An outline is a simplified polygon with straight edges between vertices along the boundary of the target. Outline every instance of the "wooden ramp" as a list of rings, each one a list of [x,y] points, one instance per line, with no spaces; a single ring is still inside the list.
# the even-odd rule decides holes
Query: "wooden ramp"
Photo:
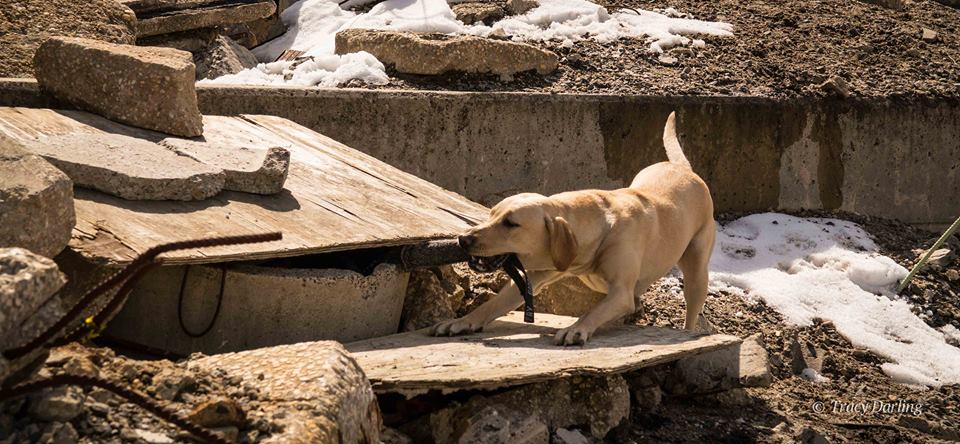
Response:
[[[432,337],[421,331],[393,335],[350,343],[345,346],[357,360],[378,393],[396,392],[413,394],[433,389],[448,392],[469,389],[490,389],[537,382],[573,375],[596,375],[626,372],[667,362],[717,349],[736,346],[742,341],[737,337],[725,335],[698,335],[685,331],[659,327],[611,326],[601,330],[583,347],[560,347],[553,344],[553,333],[574,323],[577,318],[537,313],[535,325],[522,323],[522,313],[514,312],[488,325],[482,333],[453,337]]]
[[[77,221],[70,247],[92,260],[124,264],[156,244],[192,238],[280,231],[284,236],[282,241],[260,244],[211,248],[176,252],[165,256],[167,263],[180,264],[262,259],[371,247],[399,245],[451,236],[486,218],[486,208],[288,120],[276,117],[243,115],[238,117],[204,116],[204,138],[209,142],[261,148],[280,146],[291,151],[291,165],[284,192],[269,196],[226,191],[210,199],[191,202],[152,201],[130,201],[77,187],[75,200]],[[0,132],[18,140],[33,140],[55,135],[110,132],[157,141],[170,136],[116,123],[89,113],[40,109],[0,107]]]

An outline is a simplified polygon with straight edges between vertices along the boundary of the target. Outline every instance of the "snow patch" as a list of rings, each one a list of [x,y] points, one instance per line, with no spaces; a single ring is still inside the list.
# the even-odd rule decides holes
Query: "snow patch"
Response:
[[[262,64],[237,74],[204,81],[209,83],[258,84],[263,85],[286,84],[332,86],[356,79],[375,84],[386,84],[388,79],[381,64],[369,63],[368,57],[335,59],[335,36],[338,31],[355,28],[463,34],[482,36],[503,35],[515,41],[560,41],[563,46],[570,47],[575,42],[589,38],[605,44],[620,38],[645,38],[651,52],[659,53],[678,45],[703,46],[703,40],[692,40],[686,36],[697,35],[732,36],[732,24],[694,20],[670,9],[661,13],[642,10],[610,13],[604,7],[585,0],[541,0],[539,6],[520,16],[509,17],[490,26],[464,24],[457,20],[446,0],[387,0],[374,6],[370,11],[360,14],[342,9],[334,0],[301,0],[281,13],[281,19],[288,28],[288,32],[252,50]],[[324,68],[301,67],[294,61],[274,62],[285,50],[304,51],[304,57],[326,58],[318,64]],[[372,0],[351,0],[344,7],[363,5]]]
[[[775,213],[749,215],[720,227],[710,265],[712,289],[730,291],[748,298],[760,298],[794,324],[810,326],[814,317],[832,321],[839,332],[855,346],[867,348],[890,361],[882,365],[882,370],[893,379],[901,383],[932,386],[960,383],[960,349],[946,343],[944,333],[932,328],[911,312],[909,302],[894,295],[895,285],[907,275],[907,270],[879,253],[876,245],[867,233],[854,223],[835,219],[812,218],[804,219]]]

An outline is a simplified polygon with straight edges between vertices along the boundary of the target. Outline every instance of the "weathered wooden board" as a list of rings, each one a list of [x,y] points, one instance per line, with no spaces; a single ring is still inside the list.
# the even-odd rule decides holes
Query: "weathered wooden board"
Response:
[[[260,244],[211,248],[176,252],[164,256],[169,263],[204,263],[234,260],[253,260],[368,247],[402,245],[422,240],[450,237],[486,217],[486,208],[288,120],[270,116],[204,116],[204,137],[206,141],[265,149],[274,146],[286,147],[291,153],[291,165],[284,192],[269,196],[226,191],[210,199],[192,202],[152,201],[128,201],[91,190],[76,188],[77,223],[70,246],[88,258],[123,264],[155,244],[200,237],[281,231],[285,237],[282,241]],[[168,135],[122,125],[88,113],[42,109],[0,107],[0,131],[15,139],[28,140],[63,134],[113,132],[159,141]]]
[[[522,313],[514,312],[488,325],[481,333],[454,337],[431,337],[423,330],[354,342],[345,345],[361,366],[377,392],[416,393],[432,389],[446,392],[469,389],[489,389],[537,382],[574,375],[594,375],[620,373],[664,363],[708,351],[740,344],[740,338],[724,335],[700,335],[676,329],[619,325],[603,328],[582,347],[562,347],[552,344],[555,331],[573,324],[577,318],[537,313],[535,325],[522,323]]]

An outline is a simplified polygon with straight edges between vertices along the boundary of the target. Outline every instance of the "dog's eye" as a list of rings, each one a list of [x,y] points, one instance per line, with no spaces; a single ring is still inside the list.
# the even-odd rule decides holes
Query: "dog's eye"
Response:
[[[504,219],[502,223],[505,226],[509,228],[512,228],[519,227],[519,224],[516,223],[508,219]]]

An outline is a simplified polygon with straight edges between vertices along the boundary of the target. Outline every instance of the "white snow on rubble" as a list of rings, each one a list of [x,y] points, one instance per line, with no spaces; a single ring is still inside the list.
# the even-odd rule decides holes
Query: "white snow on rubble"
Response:
[[[772,212],[747,216],[720,227],[711,263],[711,289],[737,292],[748,299],[759,298],[783,315],[789,323],[808,326],[814,317],[832,321],[839,332],[855,346],[867,348],[890,361],[882,365],[882,370],[895,381],[910,384],[932,386],[960,383],[960,349],[947,344],[945,333],[932,328],[911,312],[909,302],[894,295],[894,287],[908,272],[891,259],[878,253],[878,248],[869,235],[854,223],[837,219],[799,218]]]
[[[335,34],[341,30],[355,28],[464,34],[483,36],[498,35],[508,36],[515,41],[561,41],[566,47],[587,38],[605,43],[621,38],[643,38],[649,45],[650,51],[658,53],[677,45],[703,45],[702,40],[692,40],[689,36],[699,35],[732,36],[731,24],[689,19],[669,8],[663,14],[644,10],[609,13],[606,8],[585,0],[539,0],[541,5],[520,16],[507,17],[491,26],[479,25],[466,25],[458,21],[445,0],[387,0],[376,5],[368,12],[361,14],[342,9],[334,0],[302,0],[281,13],[281,20],[289,27],[285,34],[254,49],[254,53],[263,64],[236,74],[201,81],[215,83],[276,85],[280,84],[334,86],[356,79],[372,84],[386,84],[389,79],[382,64],[373,56],[364,52],[339,56],[335,55]],[[272,62],[287,49],[304,51],[304,55],[323,60],[308,65],[290,61]],[[355,4],[370,3],[366,0],[354,0]]]

